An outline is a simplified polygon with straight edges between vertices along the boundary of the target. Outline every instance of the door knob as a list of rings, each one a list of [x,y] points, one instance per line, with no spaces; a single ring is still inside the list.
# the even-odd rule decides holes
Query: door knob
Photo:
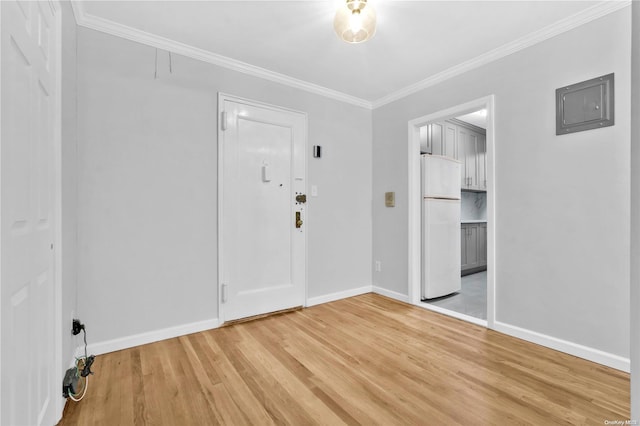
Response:
[[[306,203],[306,194],[298,194],[300,195],[296,195],[295,200],[296,198],[296,202],[302,204],[302,203]]]
[[[301,219],[301,215],[300,212],[296,212],[296,217],[295,224],[296,228],[300,228],[302,226],[303,222]]]

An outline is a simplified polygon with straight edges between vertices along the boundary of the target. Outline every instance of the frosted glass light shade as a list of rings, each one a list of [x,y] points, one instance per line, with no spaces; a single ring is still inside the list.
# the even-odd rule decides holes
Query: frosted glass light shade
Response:
[[[349,43],[360,43],[369,40],[374,36],[376,29],[376,16],[375,9],[365,1],[361,1],[358,8],[351,10],[349,2],[337,9],[334,21],[334,29],[337,35],[343,40]]]

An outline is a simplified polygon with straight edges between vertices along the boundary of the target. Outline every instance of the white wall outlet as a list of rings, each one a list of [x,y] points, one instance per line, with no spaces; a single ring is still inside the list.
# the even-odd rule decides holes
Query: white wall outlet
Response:
[[[376,260],[375,263],[375,271],[377,272],[381,272],[382,266],[382,262],[378,260]]]

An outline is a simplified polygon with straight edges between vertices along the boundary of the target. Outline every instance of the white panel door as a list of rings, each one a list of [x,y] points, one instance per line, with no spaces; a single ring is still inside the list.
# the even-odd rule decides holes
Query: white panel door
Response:
[[[221,133],[222,201],[221,224],[221,282],[222,318],[226,321],[304,305],[305,297],[305,203],[296,202],[296,196],[305,194],[305,170],[306,116],[300,113],[238,100],[221,98],[220,104],[224,129]]]
[[[61,398],[61,377],[56,377],[56,360],[54,344],[55,304],[56,294],[53,261],[54,218],[53,214],[54,192],[54,154],[57,111],[56,103],[57,55],[56,48],[59,20],[49,2],[30,2],[2,1],[1,6],[1,160],[0,164],[1,180],[0,196],[2,209],[0,230],[1,336],[1,424],[12,425],[56,424],[56,398]]]

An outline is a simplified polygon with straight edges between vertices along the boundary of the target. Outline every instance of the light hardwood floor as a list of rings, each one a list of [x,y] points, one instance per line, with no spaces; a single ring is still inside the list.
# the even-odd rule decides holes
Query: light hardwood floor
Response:
[[[96,358],[87,396],[79,403],[68,401],[61,425],[193,425],[348,424],[379,425],[603,424],[605,420],[629,419],[629,378],[627,374],[448,317],[373,294],[367,294],[309,308],[107,354]]]

